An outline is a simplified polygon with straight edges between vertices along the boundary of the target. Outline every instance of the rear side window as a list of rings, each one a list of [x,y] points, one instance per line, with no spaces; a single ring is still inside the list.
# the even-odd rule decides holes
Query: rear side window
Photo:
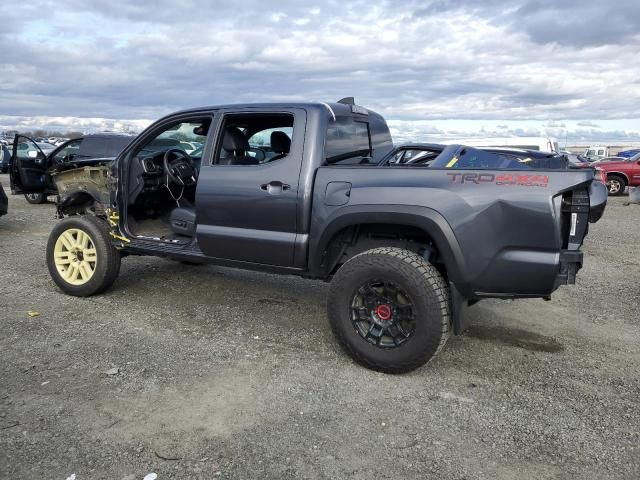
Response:
[[[329,123],[327,130],[325,145],[325,158],[328,163],[353,163],[357,163],[361,157],[366,157],[371,155],[371,143],[369,130],[369,126],[367,122],[358,121],[352,117],[339,117],[334,121]]]

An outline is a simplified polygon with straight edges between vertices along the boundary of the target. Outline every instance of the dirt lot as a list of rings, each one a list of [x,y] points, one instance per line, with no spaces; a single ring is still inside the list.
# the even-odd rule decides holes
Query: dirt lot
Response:
[[[640,478],[640,253],[640,205],[625,206],[626,197],[611,200],[603,220],[593,226],[585,246],[586,262],[576,286],[560,288],[551,301],[485,301],[469,310],[471,329],[465,336],[452,338],[440,356],[429,365],[403,377],[380,374],[356,366],[336,346],[325,319],[326,283],[208,266],[190,267],[160,258],[126,258],[115,286],[103,296],[82,299],[61,295],[49,278],[44,261],[45,240],[55,221],[53,204],[32,206],[21,197],[10,197],[10,213],[0,219],[0,477],[15,479],[65,479],[74,472],[77,479],[139,479],[154,471],[159,478],[436,478],[440,479],[585,478]],[[113,368],[120,369],[116,376],[104,373]],[[7,176],[0,176],[6,190]]]

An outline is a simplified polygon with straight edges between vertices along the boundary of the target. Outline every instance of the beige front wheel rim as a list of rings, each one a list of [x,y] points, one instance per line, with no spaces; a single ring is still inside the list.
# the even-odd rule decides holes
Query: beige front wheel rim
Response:
[[[98,260],[95,245],[92,239],[85,231],[76,228],[72,228],[62,232],[56,241],[54,248],[54,259],[57,271],[63,280],[71,285],[77,286],[86,284],[92,277],[95,272]]]

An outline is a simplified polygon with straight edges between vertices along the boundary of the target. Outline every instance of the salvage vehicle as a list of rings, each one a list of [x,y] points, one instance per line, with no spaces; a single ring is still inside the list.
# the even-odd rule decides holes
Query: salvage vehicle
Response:
[[[491,168],[523,170],[536,169],[565,169],[572,166],[569,157],[553,152],[545,152],[512,147],[478,147],[478,150],[489,152],[494,155],[482,157],[486,163],[480,168]],[[381,162],[385,165],[420,165],[434,167],[438,166],[437,159],[447,146],[446,144],[413,143],[403,145],[395,149]],[[472,168],[479,167],[479,163],[471,164],[464,164],[460,162],[451,165],[446,168]],[[477,163],[480,157],[465,157],[469,160],[474,158]]]
[[[7,173],[9,170],[10,161],[11,157],[11,153],[8,148],[8,147],[4,145],[0,145],[0,173]]]
[[[584,157],[590,162],[601,160],[607,157],[613,156],[614,150],[609,147],[605,145],[595,145],[593,146],[589,146],[582,155]]]
[[[49,195],[57,195],[58,191],[50,173],[60,168],[66,168],[97,163],[114,160],[120,151],[132,140],[133,136],[128,134],[106,133],[96,133],[67,141],[53,150],[46,151],[41,148],[41,144],[24,135],[16,135],[13,142],[12,168],[10,168],[10,177],[12,192],[16,193],[23,193],[28,203],[37,204],[46,202]]]
[[[618,152],[615,156],[622,158],[630,158],[640,154],[640,149],[629,149],[631,150],[626,150]]]
[[[6,215],[8,211],[8,200],[7,196],[4,191],[2,184],[0,184],[0,216]]]
[[[618,196],[622,195],[627,187],[635,187],[640,186],[640,152],[634,156],[628,159],[620,158],[607,158],[593,163],[592,165],[605,173],[607,186],[609,195],[614,196]]]
[[[95,295],[110,287],[118,275],[123,256],[146,255],[302,276],[331,282],[327,305],[330,325],[339,343],[356,361],[372,369],[393,373],[410,371],[426,363],[442,349],[451,330],[459,334],[465,330],[465,308],[484,298],[547,298],[561,285],[573,283],[583,262],[582,246],[589,222],[597,222],[606,207],[606,189],[590,169],[534,168],[526,155],[503,155],[460,145],[439,146],[430,164],[390,162],[397,154],[384,118],[347,98],[335,103],[285,103],[232,105],[192,109],[172,114],[153,123],[120,153],[115,162],[54,171],[52,175],[59,192],[58,223],[51,232],[45,252],[50,276],[63,292],[77,296]],[[189,155],[171,140],[178,137],[204,143],[196,158]]]

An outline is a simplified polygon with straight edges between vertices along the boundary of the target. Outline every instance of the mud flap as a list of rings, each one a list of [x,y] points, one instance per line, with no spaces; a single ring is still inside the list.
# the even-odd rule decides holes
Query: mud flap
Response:
[[[556,287],[560,285],[575,284],[576,274],[582,268],[583,260],[583,252],[576,250],[564,250],[560,252],[560,271],[556,279]]]
[[[466,311],[468,308],[469,302],[458,290],[452,282],[449,282],[450,298],[450,304],[452,319],[453,331],[455,335],[461,335],[468,327]]]

